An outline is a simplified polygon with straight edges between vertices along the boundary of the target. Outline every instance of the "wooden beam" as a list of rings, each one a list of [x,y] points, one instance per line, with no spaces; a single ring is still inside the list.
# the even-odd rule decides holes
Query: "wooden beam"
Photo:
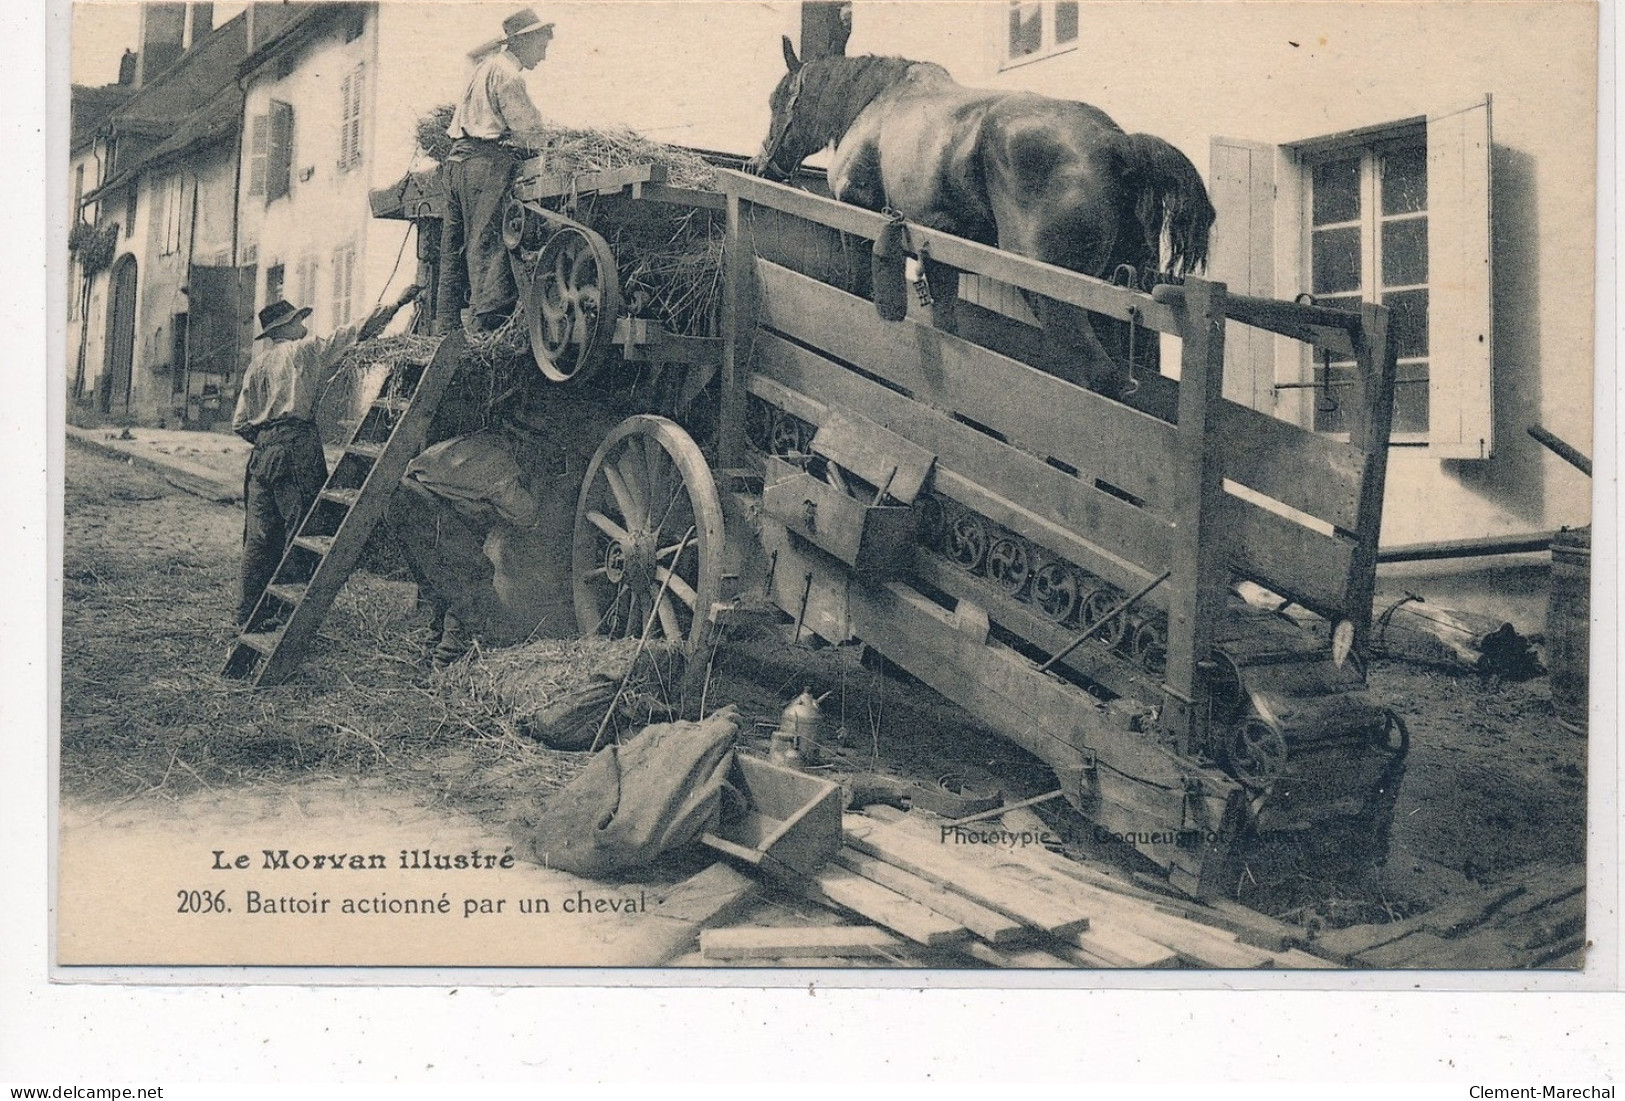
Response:
[[[727,198],[722,315],[722,327],[725,337],[721,367],[718,448],[718,465],[725,468],[742,466],[748,445],[745,428],[746,382],[756,324],[754,239],[741,215],[739,197],[730,194]]]
[[[1230,541],[1229,560],[1239,574],[1316,612],[1334,618],[1352,614],[1347,598],[1349,581],[1357,567],[1358,542],[1348,536],[1322,534],[1235,496],[1225,495],[1219,510],[1220,521]]]
[[[818,402],[854,409],[937,456],[936,488],[1001,524],[1043,544],[1049,543],[1043,526],[1024,524],[1023,515],[1034,515],[1070,533],[1071,561],[1127,591],[1138,587],[1167,567],[1172,527],[1168,521],[1070,475],[1026,453],[773,334],[762,332],[756,338],[757,370],[797,393],[817,396]],[[997,513],[982,507],[992,497],[1011,504]]]
[[[841,866],[894,891],[966,927],[969,931],[989,944],[1001,945],[1029,938],[1029,930],[1018,921],[871,855],[846,847],[838,853],[836,859]]]
[[[1223,441],[1216,428],[1222,401],[1225,285],[1192,278],[1186,285],[1182,326],[1182,370],[1179,388],[1178,465],[1176,476],[1186,507],[1168,558],[1175,582],[1169,613],[1165,709],[1161,723],[1189,756],[1208,752],[1208,680],[1198,667],[1210,660],[1217,622],[1224,614],[1229,582],[1228,561],[1232,548],[1226,517]]]
[[[889,932],[870,926],[816,926],[790,928],[738,927],[704,930],[699,937],[701,956],[711,960],[798,959],[829,957],[857,958],[890,956],[902,948],[904,942]]]
[[[1553,530],[1522,535],[1502,536],[1400,545],[1380,548],[1376,556],[1378,563],[1397,563],[1419,561],[1447,560],[1549,551],[1552,541],[1558,533]]]
[[[1355,545],[1341,607],[1354,626],[1356,649],[1363,650],[1369,640],[1378,552],[1397,374],[1397,351],[1389,330],[1390,312],[1387,307],[1365,302],[1361,311],[1361,328],[1357,342],[1356,365],[1359,399],[1348,411],[1350,443],[1365,455],[1357,521],[1353,529]]]
[[[954,852],[949,846],[864,817],[846,815],[845,824],[848,845],[1012,917],[1041,932],[1062,938],[1089,929],[1090,919],[1088,912],[1035,892],[1018,881],[992,871]]]
[[[915,321],[889,323],[879,318],[871,303],[780,266],[759,259],[757,270],[762,293],[760,322],[841,361],[852,364],[907,391],[913,399],[994,429],[1012,444],[1042,459],[1053,457],[1080,471],[1086,482],[1097,477],[1145,501],[1157,514],[1172,518],[1178,511],[1168,480],[1176,436],[1173,426],[1013,359]]]
[[[968,930],[962,925],[848,869],[835,867],[825,869],[809,877],[786,880],[785,885],[814,900],[847,909],[926,947],[939,948],[963,943],[969,936]]]
[[[756,881],[719,860],[678,884],[656,895],[649,913],[660,919],[640,958],[627,964],[638,966],[660,966],[690,950],[700,931],[708,925],[725,920],[743,907],[756,891]]]
[[[915,247],[925,242],[932,258],[949,266],[977,273],[1126,322],[1138,318],[1140,325],[1178,336],[1176,312],[1145,294],[1121,288],[1086,275],[911,223],[908,236]],[[877,239],[888,220],[881,214],[745,174],[720,169],[719,184],[727,195],[787,213],[871,240]]]
[[[522,175],[526,170],[545,164],[545,158],[537,157],[522,163],[519,170],[521,174],[514,180],[511,190],[514,196],[524,201],[534,201],[570,194],[610,194],[640,183],[664,183],[668,177],[665,166],[652,164],[635,165],[590,172],[570,172],[528,176]]]

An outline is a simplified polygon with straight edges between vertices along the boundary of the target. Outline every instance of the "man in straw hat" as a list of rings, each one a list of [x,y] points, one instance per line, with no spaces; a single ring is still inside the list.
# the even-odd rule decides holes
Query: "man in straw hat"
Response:
[[[503,20],[503,35],[470,53],[477,63],[447,130],[454,143],[443,168],[449,199],[443,223],[441,256],[442,278],[436,329],[443,332],[460,325],[460,311],[466,301],[480,326],[487,330],[498,327],[512,312],[518,296],[500,229],[509,182],[521,155],[541,150],[545,140],[544,123],[529,94],[522,74],[543,61],[553,34],[553,23],[542,23],[532,8],[524,8]]]
[[[278,298],[259,312],[259,345],[244,376],[232,423],[233,430],[253,444],[244,475],[245,524],[238,625],[245,625],[304,517],[327,480],[327,466],[315,420],[316,403],[345,355],[357,342],[378,335],[401,307],[414,299],[421,289],[413,284],[396,303],[380,306],[361,324],[342,327],[327,337],[310,337],[304,322],[312,311]]]

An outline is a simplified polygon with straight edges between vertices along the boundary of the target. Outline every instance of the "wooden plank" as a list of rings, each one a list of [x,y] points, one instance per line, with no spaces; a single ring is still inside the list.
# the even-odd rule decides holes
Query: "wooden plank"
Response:
[[[1359,504],[1366,458],[1360,451],[1338,440],[1308,432],[1295,425],[1226,400],[1220,405],[1217,428],[1223,443],[1224,476],[1262,494],[1342,530],[1354,531],[1360,522]]]
[[[960,950],[972,958],[995,967],[1009,969],[1075,969],[1081,965],[1039,948],[995,948],[979,940],[970,940]]]
[[[1004,511],[1014,519],[1029,511],[1073,533],[1075,547],[1088,548],[1072,561],[1130,592],[1167,568],[1172,529],[1168,522],[1022,452],[779,337],[763,331],[756,339],[757,369],[792,390],[813,395],[826,404],[860,409],[875,421],[938,456],[936,486],[951,495],[966,483],[980,489],[979,501],[993,495],[1010,502],[1027,502]],[[1023,535],[1044,541],[1015,524],[1008,524]],[[981,511],[971,500],[964,503]],[[1002,524],[1004,517],[989,516]]]
[[[1099,567],[1094,571],[1125,590],[1137,590],[1155,575],[1131,564],[1107,560],[1102,549],[1069,529],[992,492],[976,482],[938,464],[934,469],[933,489],[1021,535],[1070,562],[1094,562]],[[753,372],[748,381],[749,392],[809,423],[820,424],[828,415],[828,406],[766,374]],[[1150,593],[1143,602],[1150,607],[1165,607],[1168,599],[1167,584]]]
[[[649,182],[633,184],[634,198],[650,201],[663,202],[723,212],[726,208],[726,197],[717,192],[672,186],[664,183]]]
[[[512,191],[516,197],[529,202],[568,194],[612,193],[638,183],[664,183],[667,178],[667,170],[663,165],[645,164],[587,172],[570,172],[528,176],[520,174],[513,182]],[[533,158],[520,165],[519,173],[545,164],[544,158]]]
[[[1241,294],[1227,295],[1224,312],[1228,319],[1311,344],[1318,350],[1326,350],[1341,358],[1352,358],[1355,353],[1354,336],[1359,324],[1358,319],[1348,312]],[[1157,302],[1178,306],[1186,301],[1185,286],[1165,284],[1153,288],[1152,296]]]
[[[871,303],[764,260],[757,260],[757,272],[762,293],[760,323],[904,388],[913,398],[987,426],[1042,459],[1052,457],[1145,500],[1154,511],[1171,518],[1178,514],[1169,478],[1174,444],[1173,426],[1008,357],[914,321],[882,322]]]
[[[933,553],[921,553],[916,556],[913,573],[927,584],[961,601],[974,601],[982,606],[993,620],[1047,654],[1058,653],[1073,641],[1079,632],[1076,628],[1064,627],[1043,617],[1034,607],[1010,596],[985,579],[971,574]],[[1150,700],[1155,699],[1160,687],[1155,679],[1140,671],[1129,661],[1114,654],[1097,639],[1089,639],[1062,658],[1062,664],[1118,695]]]
[[[655,895],[649,913],[662,920],[655,924],[655,931],[641,947],[639,959],[627,963],[632,966],[660,966],[688,951],[703,928],[725,920],[743,907],[756,891],[756,881],[719,860],[676,885]]]
[[[1062,937],[1089,929],[1089,914],[1055,902],[1007,876],[999,875],[953,852],[945,846],[867,818],[848,814],[844,820],[848,845],[1011,916],[1047,934]]]
[[[1356,610],[1347,606],[1347,584],[1354,572],[1358,546],[1346,536],[1321,534],[1233,495],[1226,495],[1222,506],[1223,523],[1231,536],[1230,563],[1241,575],[1318,613],[1335,617],[1353,616]],[[1366,611],[1369,615],[1370,600],[1367,596]]]
[[[1073,879],[1051,869],[1048,852],[1030,845],[977,846],[967,850],[967,856],[994,872],[1018,881],[1033,891],[1094,915],[1089,932],[1100,933],[1118,930],[1127,935],[1108,942],[1086,936],[1074,941],[1087,952],[1107,950],[1135,961],[1117,966],[1166,966],[1170,949],[1195,966],[1242,969],[1272,966],[1272,953],[1240,944],[1233,937],[1158,910],[1154,905]],[[918,814],[910,814],[889,825],[929,843],[935,831],[932,823]]]
[[[815,900],[848,909],[917,943],[934,948],[955,945],[966,940],[970,934],[964,926],[846,868],[826,868],[812,876],[788,882],[791,887]]]
[[[903,942],[891,933],[871,926],[823,926],[791,928],[736,927],[701,931],[699,939],[701,956],[710,960],[797,959],[828,957],[887,957],[902,947]]]
[[[900,501],[910,503],[917,497],[932,469],[935,457],[926,450],[853,411],[836,408],[820,425],[811,445],[814,453],[824,456]]]
[[[746,382],[755,324],[756,303],[754,241],[749,225],[742,219],[740,203],[735,194],[727,196],[722,308],[723,353],[720,371],[720,400],[718,442],[718,465],[723,468],[738,467],[743,463],[748,447],[745,422],[747,397]]]
[[[1002,945],[1029,937],[1028,929],[1019,922],[903,869],[848,847],[837,853],[836,860],[841,866],[894,891],[958,923],[989,944]]]
[[[913,245],[926,244],[933,259],[956,268],[977,273],[1123,321],[1138,318],[1140,325],[1179,336],[1179,323],[1175,311],[1145,295],[1079,273],[912,223],[908,233]],[[878,238],[888,219],[881,215],[858,207],[728,170],[719,170],[719,187],[731,196],[872,240]]]

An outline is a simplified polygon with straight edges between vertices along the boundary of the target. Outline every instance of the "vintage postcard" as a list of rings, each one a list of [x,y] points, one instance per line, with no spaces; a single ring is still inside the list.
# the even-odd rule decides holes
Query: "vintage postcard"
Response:
[[[62,980],[198,968],[492,968],[728,976],[731,969],[946,970],[967,981],[1092,981],[1151,972],[1384,971],[1589,974],[1618,951],[1595,918],[1616,824],[1591,799],[1613,782],[1612,700],[1589,692],[1599,10],[1590,2],[1178,3],[1143,0],[123,3],[73,5],[61,376],[66,411],[53,975]]]

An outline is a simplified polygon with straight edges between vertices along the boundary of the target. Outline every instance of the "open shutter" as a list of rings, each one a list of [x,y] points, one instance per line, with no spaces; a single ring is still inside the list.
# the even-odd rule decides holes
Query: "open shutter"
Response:
[[[266,194],[267,202],[290,194],[291,180],[293,126],[293,107],[287,103],[272,101],[270,113],[270,147],[268,156]]]
[[[1491,308],[1490,194],[1491,105],[1489,96],[1462,109],[1427,118],[1428,174],[1428,240],[1431,294],[1429,317],[1429,448],[1435,458],[1482,459],[1490,457],[1493,444],[1493,386]]]
[[[359,164],[362,158],[361,141],[361,121],[364,81],[364,66],[358,65],[350,78],[350,97],[345,125],[347,156],[346,167],[350,168]]]
[[[1275,290],[1274,254],[1275,146],[1216,136],[1211,142],[1209,192],[1217,214],[1210,245],[1209,274],[1237,293],[1273,298]],[[1270,333],[1248,326],[1230,326],[1226,336],[1223,396],[1267,414],[1275,413],[1275,339]]]
[[[268,155],[270,144],[270,124],[268,115],[257,115],[252,118],[250,130],[250,154],[249,195],[254,196],[263,196],[266,191]]]
[[[360,121],[363,81],[363,68],[358,65],[352,72],[344,77],[341,83],[341,105],[340,146],[337,165],[341,171],[346,171],[358,164],[361,158],[360,139]]]

